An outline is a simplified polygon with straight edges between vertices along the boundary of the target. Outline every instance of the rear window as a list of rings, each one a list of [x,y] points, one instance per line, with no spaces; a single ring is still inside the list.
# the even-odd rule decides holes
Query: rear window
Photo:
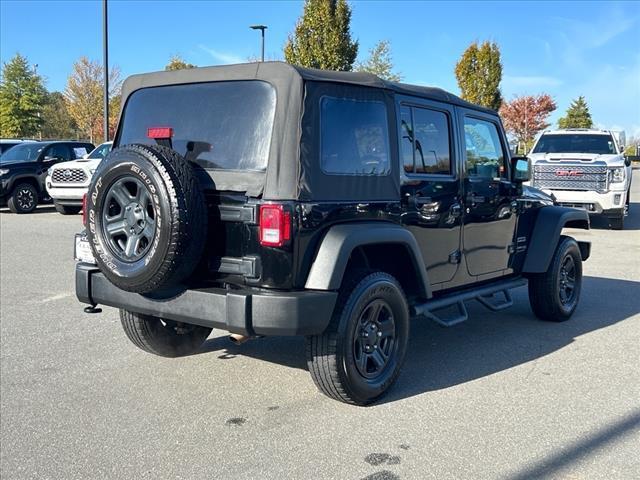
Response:
[[[594,134],[543,134],[532,153],[576,153],[599,154],[616,154],[613,138],[609,135]]]
[[[341,175],[387,175],[390,171],[388,123],[386,107],[384,103],[376,101],[363,101],[325,96],[321,100],[321,166],[323,171],[328,174]]]
[[[147,129],[153,127],[169,127],[173,129],[172,146],[177,152],[206,169],[245,170],[261,171],[266,169],[274,120],[276,101],[275,91],[268,83],[260,81],[232,81],[195,84],[162,86],[142,89],[135,92],[128,98],[118,139],[120,145],[135,143],[154,144],[155,140],[147,138]]]

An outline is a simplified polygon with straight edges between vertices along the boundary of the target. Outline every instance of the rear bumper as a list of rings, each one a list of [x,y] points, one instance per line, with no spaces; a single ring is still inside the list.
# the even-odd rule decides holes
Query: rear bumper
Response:
[[[337,292],[323,291],[269,292],[254,289],[240,290],[227,290],[215,288],[190,289],[179,292],[170,297],[154,298],[121,290],[108,281],[94,265],[79,262],[76,266],[76,295],[80,302],[92,305],[100,304],[181,322],[226,330],[230,332],[249,336],[258,335],[281,335],[285,336],[321,334],[329,323],[337,298]]]

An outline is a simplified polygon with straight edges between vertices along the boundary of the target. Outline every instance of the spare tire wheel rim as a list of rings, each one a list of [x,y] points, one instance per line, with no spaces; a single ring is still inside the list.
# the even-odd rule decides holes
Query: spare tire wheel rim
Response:
[[[105,195],[101,213],[103,236],[111,253],[123,262],[132,263],[138,261],[146,255],[152,246],[157,230],[157,217],[151,194],[142,181],[133,176],[126,176],[118,179],[110,186]]]

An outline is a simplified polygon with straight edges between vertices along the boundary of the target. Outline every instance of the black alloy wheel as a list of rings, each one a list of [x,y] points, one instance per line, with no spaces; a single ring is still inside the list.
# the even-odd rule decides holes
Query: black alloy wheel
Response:
[[[361,312],[356,334],[353,338],[353,353],[357,370],[364,378],[373,379],[381,375],[389,364],[389,360],[394,356],[398,344],[395,340],[395,322],[391,308],[387,302],[381,299],[375,299]]]
[[[38,191],[31,183],[23,183],[16,186],[12,194],[7,203],[10,210],[14,213],[20,214],[25,213],[31,213],[37,207],[38,201]]]

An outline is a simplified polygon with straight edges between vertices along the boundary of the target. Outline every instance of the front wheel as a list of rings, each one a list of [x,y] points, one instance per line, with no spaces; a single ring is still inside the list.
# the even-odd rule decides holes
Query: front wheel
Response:
[[[120,309],[121,323],[126,334],[130,341],[139,348],[149,353],[165,357],[177,357],[189,355],[197,352],[210,334],[213,329],[200,326],[167,320],[152,316],[140,314]]]
[[[10,211],[17,214],[30,213],[34,211],[38,203],[38,191],[31,183],[22,183],[15,187],[7,203]]]
[[[578,244],[572,237],[562,236],[556,248],[554,255],[546,272],[532,276],[529,280],[529,298],[531,307],[535,315],[542,320],[561,322],[569,319],[576,309],[580,296],[582,280],[582,258]]]
[[[365,273],[350,276],[341,289],[331,323],[323,334],[307,337],[306,342],[307,363],[311,376],[320,391],[331,398],[347,403],[359,405],[366,405],[381,397],[395,381],[399,373],[405,357],[409,332],[409,313],[407,301],[400,285],[395,278],[385,272]]]

